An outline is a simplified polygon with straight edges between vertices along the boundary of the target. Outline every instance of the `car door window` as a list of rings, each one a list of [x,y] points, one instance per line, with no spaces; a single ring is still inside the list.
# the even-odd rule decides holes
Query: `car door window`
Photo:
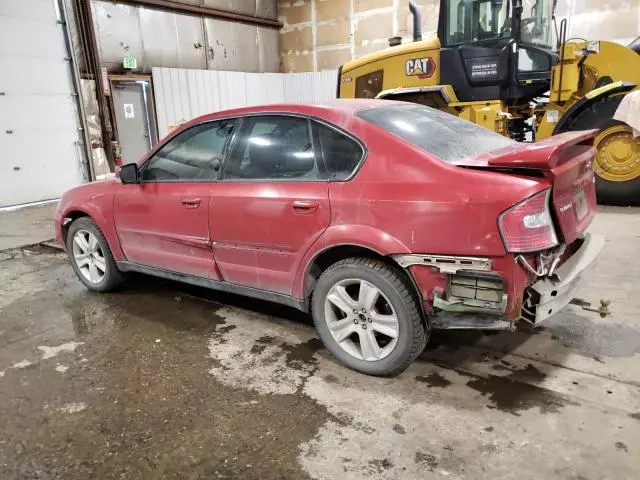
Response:
[[[141,171],[141,180],[150,182],[177,181],[199,181],[216,179],[223,157],[225,146],[231,136],[235,123],[232,119],[223,121],[209,122],[195,126],[183,132],[171,140],[158,151],[147,163]]]
[[[318,179],[318,172],[309,132],[309,124],[307,119],[298,117],[282,116],[262,116],[244,118],[224,169],[223,179],[301,180],[313,180]]]
[[[350,177],[358,167],[364,155],[364,149],[357,141],[341,132],[330,127],[317,122],[313,122],[314,133],[317,145],[319,145],[324,163],[322,170],[322,177],[331,180],[344,180]]]

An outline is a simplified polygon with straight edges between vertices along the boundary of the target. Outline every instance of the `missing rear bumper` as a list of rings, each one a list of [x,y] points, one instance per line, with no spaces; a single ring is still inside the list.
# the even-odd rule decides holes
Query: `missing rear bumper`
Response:
[[[508,302],[508,297],[505,291],[505,282],[499,275],[481,272],[461,272],[449,275],[445,298],[439,291],[434,291],[433,306],[436,313],[430,320],[432,329],[460,329],[483,330],[511,330],[514,323],[503,318]]]
[[[583,242],[579,249],[563,264],[557,268],[553,279],[548,277],[538,281],[525,290],[521,315],[521,319],[534,325],[539,324],[559,311],[571,302],[578,287],[583,274],[592,264],[604,245],[604,236],[586,234]]]
[[[500,276],[493,274],[486,274],[479,272],[466,272],[449,275],[445,300],[438,292],[434,293],[433,306],[437,309],[453,313],[482,313],[500,315],[506,311],[508,298],[505,289],[504,281]]]

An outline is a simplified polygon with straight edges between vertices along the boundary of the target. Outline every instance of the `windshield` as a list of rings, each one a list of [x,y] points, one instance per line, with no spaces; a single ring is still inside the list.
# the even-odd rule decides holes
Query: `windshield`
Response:
[[[442,3],[446,9],[445,39],[443,39],[445,45],[467,43],[500,38],[512,38],[512,0],[446,0]],[[552,47],[552,0],[523,0],[522,4],[523,8],[521,19],[521,41],[525,43],[548,47]]]
[[[448,163],[453,163],[469,157],[514,144],[515,142],[499,134],[457,117],[426,106],[406,104],[398,104],[390,106],[378,107],[357,112],[357,116],[384,129],[426,152]]]

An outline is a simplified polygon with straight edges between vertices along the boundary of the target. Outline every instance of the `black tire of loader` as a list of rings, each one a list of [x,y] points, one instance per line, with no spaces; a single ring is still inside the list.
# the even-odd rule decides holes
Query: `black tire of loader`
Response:
[[[612,119],[615,112],[623,97],[623,95],[612,97],[607,97],[597,101],[568,121],[566,126],[562,131],[573,131],[593,129],[603,130],[616,125],[623,125],[623,123]],[[626,206],[640,204],[640,177],[628,181],[620,182],[606,180],[596,174],[596,191],[598,204]]]

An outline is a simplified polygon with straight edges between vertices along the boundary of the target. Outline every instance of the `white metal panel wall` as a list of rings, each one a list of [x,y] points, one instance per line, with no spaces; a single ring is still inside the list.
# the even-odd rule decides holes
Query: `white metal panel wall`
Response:
[[[72,95],[73,91],[66,46],[64,39],[64,26],[57,23],[58,16],[54,0],[23,0],[19,1],[0,1],[0,207],[56,198],[67,189],[82,182],[81,149],[76,142],[80,141],[77,121],[76,97]]]
[[[169,133],[171,125],[177,125],[201,115],[227,109],[247,106],[288,102],[311,102],[335,98],[337,77],[337,72],[333,71],[298,73],[255,73],[164,68],[153,68],[152,72],[159,133],[161,137]]]

